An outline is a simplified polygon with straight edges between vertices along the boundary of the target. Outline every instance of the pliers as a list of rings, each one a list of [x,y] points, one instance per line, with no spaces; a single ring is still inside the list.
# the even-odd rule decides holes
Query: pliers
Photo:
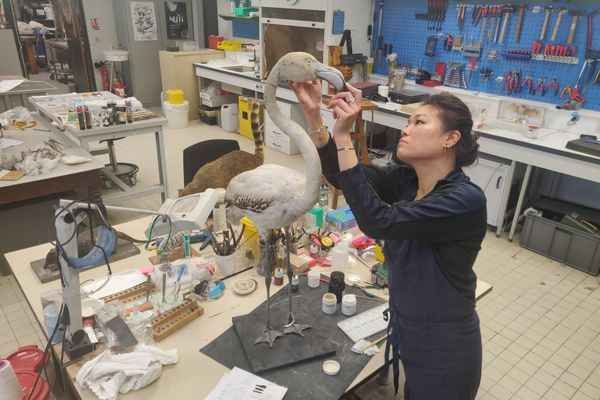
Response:
[[[571,84],[569,83],[568,85],[563,88],[560,94],[560,98],[563,98],[565,94],[568,94],[569,98],[571,94]]]
[[[533,90],[533,94],[537,94],[536,93],[539,87],[540,88],[542,89],[542,96],[546,95],[545,94],[545,78],[539,78]]]
[[[548,85],[546,89],[546,92],[550,90],[552,88],[554,88],[554,93],[555,97],[557,94],[558,96],[559,88],[558,82],[556,77],[554,77],[550,83]]]
[[[531,95],[532,93],[532,77],[528,76],[527,75],[523,81],[522,81],[521,85],[521,89],[525,86],[527,86],[528,91]]]

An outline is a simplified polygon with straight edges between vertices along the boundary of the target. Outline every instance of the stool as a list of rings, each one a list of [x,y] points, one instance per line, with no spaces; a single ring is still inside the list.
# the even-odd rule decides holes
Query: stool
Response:
[[[370,164],[367,140],[364,126],[365,124],[362,115],[362,111],[373,111],[378,108],[376,104],[364,98],[361,99],[360,110],[355,121],[355,131],[351,133],[351,139],[358,142],[359,157],[359,161],[365,164]],[[331,185],[323,176],[323,181],[328,187],[332,196],[332,209],[336,209],[338,204],[338,197],[342,194],[340,190]],[[330,100],[324,100],[323,103],[327,105]]]
[[[112,185],[108,183],[112,179],[110,175],[113,174],[121,180],[128,179],[131,187],[137,183],[136,176],[139,168],[136,164],[117,162],[114,146],[114,141],[122,139],[124,137],[112,139],[102,140],[99,143],[106,142],[107,144],[107,150],[101,152],[109,154],[109,164],[105,164],[105,168],[102,169],[102,175],[105,184],[109,189]],[[99,152],[94,153],[98,154]],[[105,172],[109,171],[109,173]]]

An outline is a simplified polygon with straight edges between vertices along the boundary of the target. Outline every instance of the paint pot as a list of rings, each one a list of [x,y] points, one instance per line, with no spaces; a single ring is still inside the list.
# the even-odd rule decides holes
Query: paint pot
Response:
[[[341,311],[343,315],[349,316],[354,315],[356,311],[356,305],[357,303],[356,296],[352,294],[347,294],[343,296],[342,301]]]
[[[336,296],[332,293],[326,293],[323,295],[322,302],[322,309],[323,313],[328,314],[333,314],[335,313],[337,309],[337,305]]]
[[[291,286],[292,292],[297,292],[299,289],[299,280],[298,275],[294,274],[292,277],[291,282]]]
[[[341,303],[345,287],[345,277],[343,272],[339,271],[333,271],[330,276],[330,279],[328,291],[336,296],[337,303]]]
[[[279,268],[276,268],[274,274],[274,285],[279,286],[281,286],[283,283],[284,277],[283,279],[284,275],[283,269]]]
[[[308,286],[312,288],[318,288],[320,284],[320,272],[316,270],[312,269],[308,272]]]
[[[333,376],[338,374],[340,370],[341,366],[340,366],[339,362],[338,362],[334,360],[326,360],[323,364],[323,370],[325,374]]]

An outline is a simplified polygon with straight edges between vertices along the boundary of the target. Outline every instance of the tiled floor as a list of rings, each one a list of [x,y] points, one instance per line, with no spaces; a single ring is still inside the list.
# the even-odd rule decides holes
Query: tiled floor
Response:
[[[522,248],[518,244],[488,233],[476,264],[476,270],[480,278],[492,284],[494,288],[492,292],[478,302],[484,347],[482,379],[478,399],[485,400],[519,399],[524,400],[548,399],[600,400],[600,291],[598,279]],[[0,356],[5,356],[21,345],[44,342],[44,337],[13,277],[0,277]],[[239,136],[199,124],[193,124],[187,129],[165,131],[170,193],[173,197],[182,185],[182,149],[196,142],[210,138],[240,138]],[[138,184],[157,180],[154,141],[150,137],[139,136],[117,141],[117,158],[140,165]],[[266,149],[266,162],[284,164],[304,171],[304,163],[299,155],[291,157]],[[388,398],[393,386],[379,387],[373,381],[359,391],[362,399]],[[157,209],[160,204],[158,196],[127,202],[128,207]],[[111,218],[114,224],[136,216],[113,214]],[[241,138],[241,149],[252,152],[253,146],[249,140]]]

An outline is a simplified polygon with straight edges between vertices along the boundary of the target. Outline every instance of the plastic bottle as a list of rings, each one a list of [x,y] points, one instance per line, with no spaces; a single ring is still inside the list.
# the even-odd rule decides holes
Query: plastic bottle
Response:
[[[337,271],[346,272],[348,263],[349,255],[349,249],[348,245],[345,241],[341,240],[333,247],[332,256],[332,271]]]
[[[50,337],[55,327],[58,322],[58,308],[56,303],[52,302],[47,305],[43,308],[44,319],[47,330],[48,337]],[[52,343],[55,344],[61,342],[64,334],[64,330],[60,329],[55,333]]]

